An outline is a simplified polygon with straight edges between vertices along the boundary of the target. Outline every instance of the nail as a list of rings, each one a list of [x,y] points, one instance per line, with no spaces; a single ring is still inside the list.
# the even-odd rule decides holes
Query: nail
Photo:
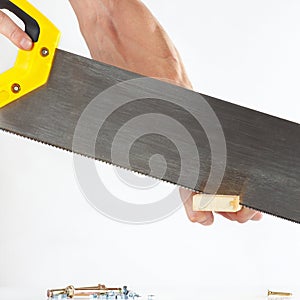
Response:
[[[27,38],[23,38],[20,43],[21,47],[25,50],[30,50],[32,47],[32,42],[31,40]]]

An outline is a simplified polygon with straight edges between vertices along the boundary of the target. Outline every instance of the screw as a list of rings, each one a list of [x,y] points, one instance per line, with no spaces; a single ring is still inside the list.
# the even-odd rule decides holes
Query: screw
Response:
[[[11,91],[16,94],[20,92],[21,90],[21,86],[19,84],[15,83],[11,86]]]
[[[120,288],[108,288],[104,285],[98,284],[100,285],[90,287],[86,287],[74,288],[74,286],[69,286],[64,289],[58,289],[48,290],[47,294],[48,298],[52,298],[59,295],[64,295],[68,297],[66,298],[72,298],[75,296],[89,296],[105,294],[108,292],[112,291],[116,292],[121,293],[122,289]]]
[[[44,47],[43,47],[40,52],[41,56],[46,57],[50,54],[48,53],[50,53],[48,48]]]
[[[282,292],[276,292],[268,290],[268,296],[280,296],[291,297],[292,295],[292,293]]]
[[[100,285],[88,287],[81,287],[75,289],[77,290],[101,290],[106,289],[106,286],[104,285],[98,284]]]
[[[70,298],[73,298],[75,293],[75,288],[73,286],[69,286],[64,289],[60,289],[48,290],[47,293],[48,298],[53,298],[55,296],[61,295],[65,295]]]

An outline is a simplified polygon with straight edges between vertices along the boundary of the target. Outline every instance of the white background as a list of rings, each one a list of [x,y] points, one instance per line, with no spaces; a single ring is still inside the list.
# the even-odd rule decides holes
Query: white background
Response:
[[[21,299],[22,288],[26,291],[21,300],[45,299],[45,289],[71,284],[80,285],[102,283],[119,286],[125,283],[144,294],[155,293],[160,300],[207,299],[264,299],[267,289],[286,290],[300,294],[299,279],[300,226],[268,215],[259,223],[237,224],[217,217],[214,226],[208,228],[189,223],[182,209],[169,218],[155,224],[138,226],[126,225],[109,220],[94,210],[87,202],[79,189],[74,176],[71,154],[0,132],[0,193],[0,299]],[[281,1],[276,0],[260,1],[216,0],[152,1],[145,2],[165,27],[179,49],[195,89],[204,93],[294,121],[299,123],[300,18],[300,4],[297,0]],[[62,39],[60,48],[86,56],[88,51],[80,35],[74,15],[67,1],[57,0],[32,2],[62,30]],[[1,66],[3,70],[12,61],[16,52],[8,42],[1,38]]]

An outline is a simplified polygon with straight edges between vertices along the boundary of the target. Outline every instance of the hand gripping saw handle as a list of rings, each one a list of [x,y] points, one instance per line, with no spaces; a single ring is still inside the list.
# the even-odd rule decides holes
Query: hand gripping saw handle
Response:
[[[18,99],[28,93],[42,86],[47,82],[52,66],[56,49],[58,45],[60,36],[60,32],[51,22],[26,0],[0,0],[0,9],[6,9],[10,11],[23,21],[25,25],[25,31],[30,37],[34,43],[33,48],[29,51],[19,50],[14,66],[10,69],[0,75],[0,108]]]

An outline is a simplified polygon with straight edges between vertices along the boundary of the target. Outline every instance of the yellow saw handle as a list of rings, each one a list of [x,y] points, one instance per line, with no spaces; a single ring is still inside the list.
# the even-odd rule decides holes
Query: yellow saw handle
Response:
[[[0,0],[0,9],[8,9],[23,21],[25,25],[25,30],[34,42],[32,50],[29,51],[19,50],[15,64],[13,67],[0,75],[0,108],[14,101],[28,93],[44,85],[48,80],[52,66],[56,48],[58,46],[60,35],[60,31],[51,22],[26,0]]]

